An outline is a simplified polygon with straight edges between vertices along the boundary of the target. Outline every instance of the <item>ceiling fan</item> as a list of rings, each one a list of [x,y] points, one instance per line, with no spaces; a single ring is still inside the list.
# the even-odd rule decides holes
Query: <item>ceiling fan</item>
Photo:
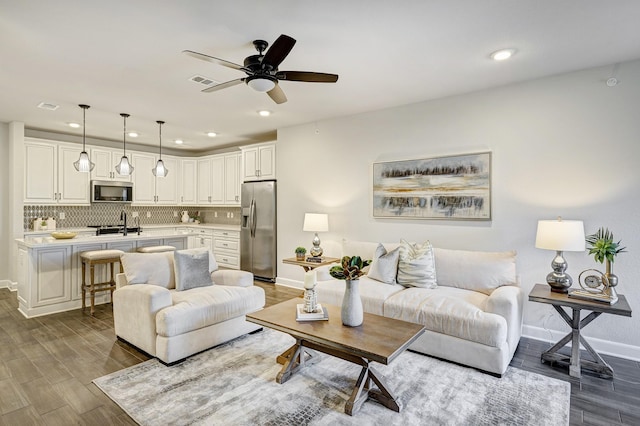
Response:
[[[335,83],[338,79],[338,75],[334,74],[300,71],[279,71],[278,67],[294,47],[296,40],[282,33],[267,51],[268,43],[263,40],[252,41],[259,54],[249,56],[244,59],[244,66],[229,61],[185,49],[183,53],[198,59],[219,64],[223,66],[243,71],[247,76],[215,85],[202,90],[202,92],[213,92],[243,83],[260,92],[266,92],[275,103],[282,104],[288,100],[279,85],[279,81],[291,81],[325,83]]]

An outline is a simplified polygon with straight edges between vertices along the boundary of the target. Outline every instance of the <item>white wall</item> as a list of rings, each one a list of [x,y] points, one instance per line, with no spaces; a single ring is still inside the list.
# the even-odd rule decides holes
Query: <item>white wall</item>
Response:
[[[586,233],[592,233],[602,226],[608,227],[629,249],[615,261],[614,270],[621,280],[617,290],[626,296],[632,308],[640,309],[640,128],[640,60],[621,64],[616,75],[620,83],[613,88],[604,84],[611,72],[611,66],[571,73],[459,96],[288,128],[279,129],[277,152],[278,176],[278,258],[291,257],[297,245],[311,246],[312,234],[301,232],[304,212],[327,212],[331,231],[321,236],[323,246],[331,251],[342,238],[372,241],[398,241],[400,237],[416,241],[428,239],[437,247],[483,250],[517,250],[522,286],[527,295],[535,283],[544,283],[554,253],[534,248],[537,220],[558,217],[584,220]],[[493,218],[490,222],[374,219],[371,213],[372,162],[484,151],[492,151]],[[640,358],[640,330],[637,319],[604,314],[585,329],[585,335],[595,337],[600,350]],[[525,333],[555,340],[558,331],[567,332],[568,328],[551,307],[526,301],[525,306]],[[603,268],[585,253],[566,253],[569,269],[576,282],[580,271],[594,267]],[[278,264],[278,282],[290,283],[302,280],[302,268]],[[393,90],[393,82],[387,81],[385,90]]]
[[[0,122],[0,152],[5,154],[0,156],[0,186],[0,288],[6,287],[10,287],[10,279],[9,256],[11,244],[9,218],[10,218],[9,185],[10,181],[9,162],[9,128],[8,124]]]

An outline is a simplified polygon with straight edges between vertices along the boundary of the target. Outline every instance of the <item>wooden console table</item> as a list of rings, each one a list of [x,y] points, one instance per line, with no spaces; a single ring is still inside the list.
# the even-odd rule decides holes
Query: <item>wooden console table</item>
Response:
[[[570,376],[580,378],[582,365],[599,373],[601,377],[613,378],[613,370],[587,342],[579,331],[603,313],[631,317],[632,311],[626,299],[623,295],[618,294],[618,301],[612,305],[606,303],[570,298],[567,294],[552,292],[550,286],[543,284],[536,284],[529,295],[529,300],[540,303],[551,304],[570,327],[572,331],[541,355],[541,360],[551,362],[565,362],[570,361],[569,370]],[[581,359],[580,352],[580,342],[584,347],[595,361]],[[565,346],[571,340],[571,357],[557,352]],[[583,309],[591,312],[581,320],[581,313]],[[571,317],[562,307],[570,308],[573,312]]]

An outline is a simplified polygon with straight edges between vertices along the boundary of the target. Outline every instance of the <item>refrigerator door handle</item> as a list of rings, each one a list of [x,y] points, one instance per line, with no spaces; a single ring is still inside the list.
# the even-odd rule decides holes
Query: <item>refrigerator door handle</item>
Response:
[[[250,227],[251,237],[255,239],[256,221],[256,211],[255,200],[252,200],[251,205],[250,217],[251,219]]]

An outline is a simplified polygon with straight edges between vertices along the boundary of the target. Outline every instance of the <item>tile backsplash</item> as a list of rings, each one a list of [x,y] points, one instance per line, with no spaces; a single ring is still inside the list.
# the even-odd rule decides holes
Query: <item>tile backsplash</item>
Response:
[[[166,224],[180,223],[182,210],[187,210],[190,217],[195,217],[199,211],[203,223],[240,225],[240,207],[206,207],[184,206],[134,206],[127,204],[96,203],[89,206],[34,205],[25,205],[23,212],[23,227],[25,231],[33,231],[33,221],[39,217],[45,218],[52,217],[57,221],[57,228],[70,228],[85,227],[89,225],[112,225],[120,223],[120,213],[123,209],[127,212],[129,223],[133,223],[132,218],[132,212],[138,212],[141,225]],[[62,212],[64,219],[60,218]]]

